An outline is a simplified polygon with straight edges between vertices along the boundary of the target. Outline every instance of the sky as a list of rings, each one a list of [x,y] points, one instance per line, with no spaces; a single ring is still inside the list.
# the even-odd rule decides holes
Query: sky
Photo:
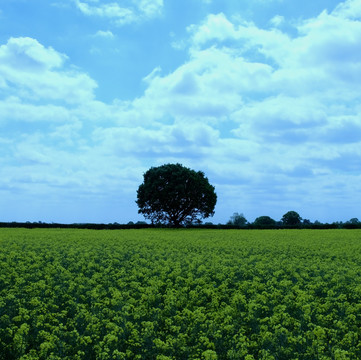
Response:
[[[323,222],[344,221],[361,216],[361,0],[336,1],[332,0],[103,0],[1,0],[0,9],[0,221],[35,221],[69,223],[125,223],[145,220],[137,211],[136,192],[148,168],[169,163],[180,163],[189,168],[202,171],[215,188],[218,198],[214,217],[204,221],[226,223],[234,212],[242,213],[250,223],[257,217],[267,215],[279,221],[288,210],[297,211],[302,218]]]

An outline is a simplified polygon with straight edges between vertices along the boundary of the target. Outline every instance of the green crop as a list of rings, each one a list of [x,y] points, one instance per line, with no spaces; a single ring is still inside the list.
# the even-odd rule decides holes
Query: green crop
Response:
[[[23,359],[85,359],[210,359],[361,359],[361,230],[174,230],[158,229],[109,231],[41,229],[0,229],[0,360]]]

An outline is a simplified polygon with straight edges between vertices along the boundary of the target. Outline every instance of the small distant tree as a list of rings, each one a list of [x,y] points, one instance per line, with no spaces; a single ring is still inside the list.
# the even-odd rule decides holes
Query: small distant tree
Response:
[[[203,172],[192,170],[179,164],[165,164],[165,165],[150,168],[144,175],[144,181],[139,187],[137,193],[137,204],[139,208],[138,213],[144,214],[144,217],[150,219],[152,223],[167,223],[176,226],[188,223],[193,223],[197,222],[202,218],[207,218],[214,215],[214,210],[217,199],[214,186],[210,185]]]
[[[360,228],[361,226],[361,222],[357,219],[359,218],[352,218],[344,224],[344,227],[347,228]]]
[[[301,217],[297,212],[293,211],[289,211],[283,215],[282,220],[283,225],[288,226],[296,227],[301,225],[302,218]]]
[[[276,226],[276,221],[270,217],[268,216],[259,216],[261,217],[257,217],[253,223],[254,226],[260,228],[271,228]]]
[[[341,221],[336,221],[332,223],[336,228],[342,228],[344,225],[345,224]]]
[[[227,225],[230,225],[240,227],[245,227],[247,223],[247,219],[245,218],[243,214],[239,214],[238,212],[235,212],[231,217],[229,221],[228,220]]]

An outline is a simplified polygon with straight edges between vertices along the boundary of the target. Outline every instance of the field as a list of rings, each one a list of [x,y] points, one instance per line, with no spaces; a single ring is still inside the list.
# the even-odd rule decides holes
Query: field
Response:
[[[361,359],[361,230],[174,230],[158,229],[109,231],[42,229],[0,229],[0,360],[23,359],[160,359]]]

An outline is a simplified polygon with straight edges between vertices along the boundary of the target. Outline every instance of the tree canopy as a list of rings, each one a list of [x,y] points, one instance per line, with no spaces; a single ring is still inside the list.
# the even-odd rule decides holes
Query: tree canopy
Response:
[[[236,213],[233,214],[230,219],[227,223],[227,225],[230,225],[238,227],[245,227],[247,223],[247,219],[245,218],[243,214],[240,214],[236,212]]]
[[[263,228],[267,228],[271,227],[271,228],[275,226],[276,225],[276,221],[270,217],[268,216],[261,216],[256,218],[253,224],[258,227]]]
[[[283,224],[287,226],[299,226],[301,223],[302,218],[301,217],[296,211],[289,211],[283,215],[282,220]]]
[[[153,223],[166,223],[174,226],[178,226],[187,222],[194,222],[214,215],[214,210],[217,199],[214,186],[210,185],[203,172],[190,169],[180,164],[165,164],[165,165],[150,168],[144,175],[144,180],[137,190],[137,204],[139,208],[138,213],[142,214]]]

